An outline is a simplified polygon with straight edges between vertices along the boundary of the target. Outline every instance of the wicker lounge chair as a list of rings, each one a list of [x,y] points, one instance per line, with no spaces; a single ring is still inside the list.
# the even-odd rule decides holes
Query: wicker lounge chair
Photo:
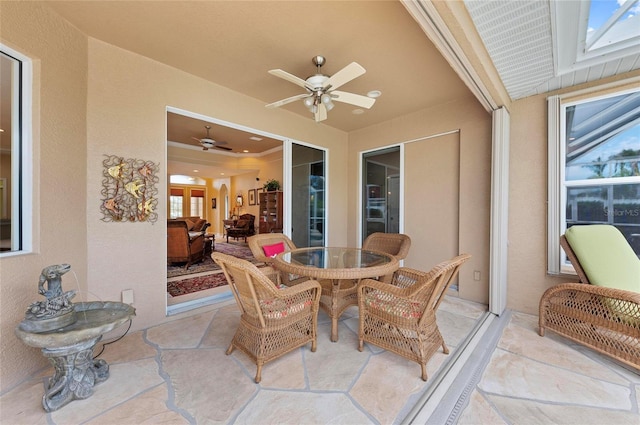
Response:
[[[560,242],[582,283],[572,283],[560,284],[546,290],[541,298],[539,308],[539,335],[544,336],[545,330],[549,329],[567,338],[584,345],[640,370],[640,261],[623,236],[615,227],[607,225],[592,225],[590,226],[572,226],[561,238]],[[630,285],[625,289],[615,288],[623,282]],[[612,270],[610,275],[607,269]]]
[[[248,245],[254,257],[259,261],[270,267],[273,263],[273,257],[279,253],[294,250],[297,248],[291,239],[282,233],[264,233],[251,236],[247,239]],[[282,283],[288,286],[308,280],[308,277],[300,277],[284,272],[280,272],[276,274],[278,284]]]
[[[436,323],[436,311],[447,289],[458,274],[460,266],[472,256],[466,254],[462,254],[452,259],[441,263],[428,272],[419,271],[408,268],[400,268],[394,274],[390,284],[371,279],[364,279],[358,284],[359,322],[359,350],[363,351],[363,343],[368,342],[420,364],[421,368],[421,379],[427,380],[426,364],[440,346],[445,354],[449,352]]]
[[[411,244],[411,240],[409,236],[404,234],[376,232],[369,235],[363,242],[362,249],[376,251],[380,251],[395,256],[398,261],[405,259],[408,255]],[[379,279],[387,283],[391,281],[392,275],[387,275]]]
[[[319,308],[320,286],[317,281],[309,280],[290,288],[279,288],[254,265],[247,261],[222,253],[214,252],[211,257],[223,270],[241,313],[240,323],[226,353],[231,354],[236,347],[249,356],[257,365],[255,382],[260,383],[262,368],[264,364],[310,342],[312,353],[317,349],[317,317]]]

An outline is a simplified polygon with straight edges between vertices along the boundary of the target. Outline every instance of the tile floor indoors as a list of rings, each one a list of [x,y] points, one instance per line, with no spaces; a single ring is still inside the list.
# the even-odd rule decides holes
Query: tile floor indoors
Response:
[[[457,372],[449,390],[428,414],[411,408],[429,395],[438,370],[455,351],[483,315],[485,307],[449,296],[438,310],[438,323],[452,354],[436,353],[428,365],[429,382],[425,383],[419,378],[420,366],[367,344],[363,353],[357,350],[357,308],[351,307],[340,320],[338,343],[329,342],[330,319],[320,312],[318,348],[313,354],[308,345],[264,366],[261,384],[254,384],[255,366],[238,350],[228,357],[224,354],[240,317],[232,300],[195,311],[172,322],[129,334],[107,347],[101,357],[110,364],[110,378],[95,387],[95,393],[88,399],[75,401],[53,413],[44,413],[41,404],[44,380],[53,373],[51,368],[46,368],[0,396],[0,424],[215,424],[394,424],[398,423],[473,424],[640,424],[640,375],[550,332],[543,339],[537,335],[537,316],[508,312],[497,318],[461,371]]]

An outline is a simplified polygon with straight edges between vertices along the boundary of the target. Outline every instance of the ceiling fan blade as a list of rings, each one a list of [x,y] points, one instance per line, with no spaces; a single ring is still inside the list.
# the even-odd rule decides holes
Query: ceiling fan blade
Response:
[[[232,148],[224,146],[220,146],[216,145],[213,147],[219,149],[223,150],[232,151]]]
[[[362,66],[355,62],[352,62],[341,70],[336,73],[328,79],[325,83],[324,87],[331,86],[332,89],[336,89],[354,79],[364,74],[366,71]]]
[[[369,97],[347,92],[339,91],[332,91],[330,92],[332,100],[347,103],[368,109],[372,107],[375,102],[375,99]]]
[[[306,81],[281,69],[275,69],[273,70],[269,70],[268,73],[288,81],[301,87],[306,88]]]
[[[319,122],[323,121],[327,119],[327,112],[326,108],[324,104],[321,103],[317,105],[317,111],[314,115],[315,121]]]
[[[310,96],[309,92],[304,94],[301,94],[294,96],[275,102],[266,105],[267,108],[272,108],[279,107],[286,104],[290,103],[303,98]]]
[[[195,137],[191,137],[192,139],[199,142],[200,143],[201,143],[201,139]]]

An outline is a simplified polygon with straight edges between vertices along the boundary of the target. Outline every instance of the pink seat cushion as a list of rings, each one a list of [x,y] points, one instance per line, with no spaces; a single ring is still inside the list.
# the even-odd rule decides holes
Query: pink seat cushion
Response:
[[[263,246],[262,248],[266,256],[272,258],[276,256],[276,255],[285,251],[284,243],[283,242],[279,242],[279,243],[268,245]]]

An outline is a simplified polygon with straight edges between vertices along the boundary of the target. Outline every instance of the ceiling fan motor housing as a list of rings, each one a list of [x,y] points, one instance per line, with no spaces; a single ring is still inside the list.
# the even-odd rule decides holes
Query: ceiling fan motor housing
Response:
[[[312,88],[312,91],[316,91],[323,90],[324,86],[324,84],[329,78],[328,76],[321,74],[316,74],[312,76],[311,76],[306,79],[306,83]]]

